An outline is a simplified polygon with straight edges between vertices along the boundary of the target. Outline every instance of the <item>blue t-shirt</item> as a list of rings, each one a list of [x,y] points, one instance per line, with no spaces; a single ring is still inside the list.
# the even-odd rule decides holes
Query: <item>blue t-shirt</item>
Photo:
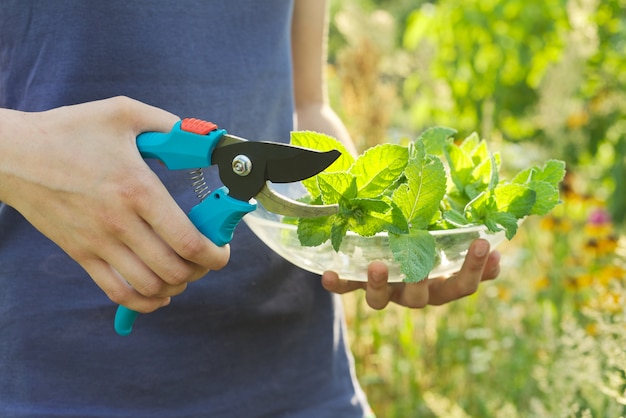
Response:
[[[119,337],[111,327],[116,307],[78,265],[9,206],[0,204],[0,417],[306,417],[362,417],[368,407],[355,379],[345,337],[345,327],[340,299],[321,288],[319,276],[307,273],[278,258],[241,223],[234,235],[229,266],[189,285],[168,307],[140,317],[130,337]],[[128,1],[44,1],[6,0],[0,3],[0,107],[36,111],[124,94],[182,116],[209,119],[236,135],[262,140],[288,141],[292,124],[293,98],[290,59],[290,22],[294,0]],[[185,211],[198,202],[185,174],[151,165]],[[219,185],[214,171],[209,170],[213,189]]]

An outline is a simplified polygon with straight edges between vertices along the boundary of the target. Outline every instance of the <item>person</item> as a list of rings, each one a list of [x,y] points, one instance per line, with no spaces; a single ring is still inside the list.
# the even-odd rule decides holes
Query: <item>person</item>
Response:
[[[339,294],[363,288],[369,305],[380,310],[391,301],[414,308],[445,303],[474,292],[481,281],[495,278],[499,272],[498,256],[482,239],[473,243],[461,272],[448,279],[440,278],[415,284],[388,285],[386,267],[380,262],[369,266],[367,283],[347,282],[331,271],[316,277],[278,258],[241,223],[230,245],[218,247],[196,230],[185,214],[197,201],[184,172],[173,171],[140,157],[134,139],[144,131],[168,131],[181,116],[207,119],[245,138],[288,142],[291,129],[321,131],[350,143],[349,135],[325,99],[324,64],[327,6],[323,0],[157,1],[110,2],[9,0],[0,3],[0,202],[0,294],[0,417],[362,417],[372,413],[355,378]],[[130,337],[116,336],[111,326],[117,303],[143,313]],[[211,187],[220,187],[215,172],[208,170]]]

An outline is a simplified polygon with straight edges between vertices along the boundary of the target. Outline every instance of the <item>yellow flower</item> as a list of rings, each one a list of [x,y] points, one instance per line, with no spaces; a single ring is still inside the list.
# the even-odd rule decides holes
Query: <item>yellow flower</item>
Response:
[[[542,218],[540,223],[540,227],[545,230],[563,233],[571,232],[572,228],[572,224],[570,220],[566,218],[557,217],[549,215]]]
[[[588,335],[592,336],[596,336],[598,332],[598,328],[596,323],[590,323],[585,326],[585,330]]]
[[[592,285],[594,280],[594,279],[593,275],[589,273],[586,273],[579,276],[574,279],[576,287],[579,289],[588,287]]]
[[[584,249],[589,252],[593,255],[597,257],[609,255],[614,253],[617,248],[618,244],[617,236],[616,237],[613,235],[606,237],[598,239],[599,238],[591,238],[586,241],[584,245]]]
[[[591,238],[604,238],[613,235],[613,227],[612,223],[597,223],[599,224],[591,223],[587,223],[584,227],[584,231],[585,235]]]
[[[536,291],[540,291],[546,289],[550,286],[550,281],[548,277],[544,276],[544,277],[538,279],[534,281],[533,286]]]
[[[595,309],[609,313],[614,314],[621,313],[623,310],[624,299],[624,295],[615,291],[611,290],[603,293],[598,296],[591,304]]]
[[[566,120],[566,126],[571,129],[576,129],[586,125],[589,120],[589,116],[587,112],[583,110],[578,111],[574,112],[569,115]]]
[[[502,301],[507,302],[511,300],[511,292],[509,288],[502,286],[498,286],[497,291],[498,289],[497,296],[500,301]]]
[[[615,265],[606,265],[599,270],[597,276],[597,280],[599,285],[603,287],[607,287],[613,280],[618,281],[624,281],[626,278],[626,271],[623,267]]]

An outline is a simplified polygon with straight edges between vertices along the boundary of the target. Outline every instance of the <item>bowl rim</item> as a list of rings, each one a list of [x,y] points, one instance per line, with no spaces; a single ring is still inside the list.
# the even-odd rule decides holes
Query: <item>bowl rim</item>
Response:
[[[472,225],[465,227],[461,227],[450,229],[432,230],[428,230],[429,233],[434,236],[455,235],[467,233],[480,232],[490,233],[485,225]],[[285,223],[266,218],[253,211],[247,214],[243,219],[248,224],[247,219],[254,218],[253,224],[264,224],[260,226],[269,226],[276,225],[283,229],[297,231],[297,225]],[[356,237],[367,238],[386,236],[389,234],[385,231],[381,232],[371,236],[362,236],[353,231],[348,231],[347,235]],[[279,217],[281,215],[272,214]]]

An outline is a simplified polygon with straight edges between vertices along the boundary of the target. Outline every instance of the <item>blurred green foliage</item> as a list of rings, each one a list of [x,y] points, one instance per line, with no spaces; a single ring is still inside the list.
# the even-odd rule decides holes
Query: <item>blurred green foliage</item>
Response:
[[[605,195],[616,222],[624,222],[626,215],[626,0],[483,0],[420,2],[381,0],[344,0],[332,2],[334,15],[352,23],[331,25],[330,55],[339,72],[347,65],[339,59],[350,47],[356,49],[357,39],[369,39],[368,48],[361,46],[362,54],[380,54],[376,63],[379,83],[394,87],[397,103],[388,103],[392,114],[385,128],[390,132],[399,131],[412,135],[434,125],[449,126],[459,130],[462,136],[475,131],[492,142],[527,143],[538,146],[549,156],[566,160],[569,169],[578,171],[589,179],[588,189]],[[342,84],[349,80],[364,90],[361,99],[378,95],[371,83],[359,83],[356,69],[343,76]],[[394,27],[376,27],[366,17],[383,9],[393,17]],[[361,123],[355,124],[354,131],[373,129]],[[354,28],[362,21],[361,33]],[[387,105],[380,101],[380,111]],[[350,111],[343,117],[350,121]]]
[[[410,15],[404,34],[403,45],[408,51],[416,51],[430,61],[426,72],[414,72],[409,74],[404,84],[404,91],[414,122],[418,124],[443,123],[468,132],[487,122],[511,140],[536,136],[537,127],[526,121],[538,99],[538,88],[550,64],[558,60],[565,45],[559,35],[568,27],[562,0],[527,1],[470,0],[463,3],[463,7],[458,7],[454,1],[443,1],[423,6]],[[489,137],[492,132],[482,132]]]
[[[382,0],[334,0],[332,5],[329,81],[331,99],[361,149],[382,142],[412,140],[424,129],[441,124],[459,130],[459,139],[474,131],[502,152],[503,168],[518,169],[548,158],[565,159],[568,173],[562,192],[562,202],[549,217],[525,221],[514,241],[502,246],[502,272],[498,281],[483,284],[478,294],[441,307],[414,311],[392,305],[379,312],[367,308],[362,292],[344,296],[357,373],[376,413],[381,417],[469,417],[492,418],[617,417],[626,415],[626,246],[623,223],[626,219],[626,0],[440,0],[436,1]]]

